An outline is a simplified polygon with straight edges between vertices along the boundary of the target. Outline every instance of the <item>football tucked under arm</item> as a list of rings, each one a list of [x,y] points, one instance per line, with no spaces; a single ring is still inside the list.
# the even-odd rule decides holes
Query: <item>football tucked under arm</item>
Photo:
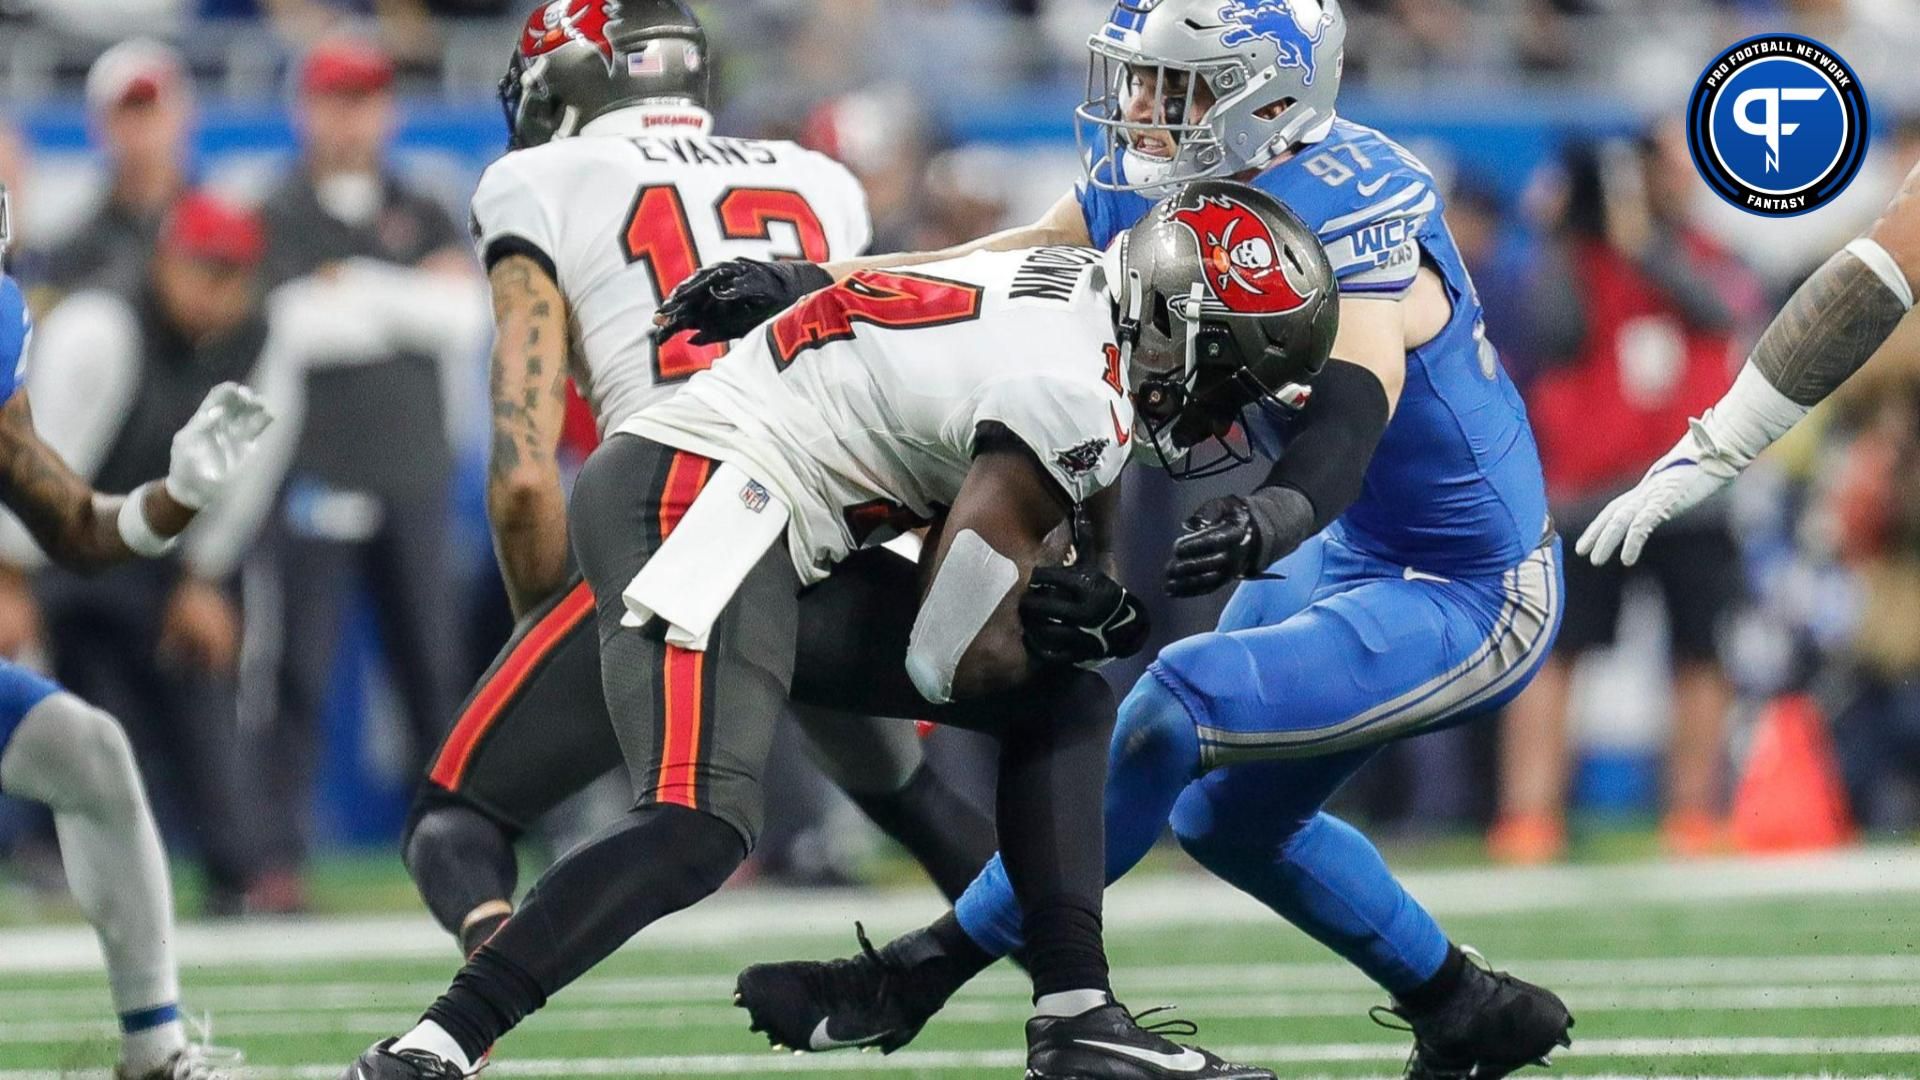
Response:
[[[1018,607],[1032,571],[1045,558],[1049,536],[1068,516],[1069,502],[1031,452],[1010,437],[982,444],[931,551],[929,578],[911,634],[906,663],[915,686],[928,701],[938,704],[1014,688],[1033,674],[1033,660],[1025,647]]]

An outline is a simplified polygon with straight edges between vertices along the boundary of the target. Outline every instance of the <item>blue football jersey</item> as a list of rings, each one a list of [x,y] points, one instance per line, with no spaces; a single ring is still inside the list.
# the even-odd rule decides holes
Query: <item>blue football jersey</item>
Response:
[[[18,285],[10,276],[0,273],[0,403],[8,401],[24,382],[27,353],[32,327],[24,296]]]
[[[1280,199],[1318,231],[1345,296],[1398,297],[1406,293],[1423,263],[1440,276],[1452,302],[1452,317],[1437,337],[1409,353],[1405,387],[1367,472],[1362,493],[1336,526],[1354,548],[1415,569],[1463,575],[1499,573],[1519,563],[1540,544],[1547,522],[1547,503],[1538,453],[1520,396],[1485,336],[1482,307],[1443,217],[1444,202],[1431,173],[1410,152],[1371,128],[1340,119],[1326,139],[1263,171],[1250,182]],[[1092,241],[1101,248],[1144,216],[1153,201],[1139,194],[1098,189],[1082,183],[1079,198]],[[1250,417],[1252,443],[1271,458],[1284,448],[1286,423],[1263,413]]]

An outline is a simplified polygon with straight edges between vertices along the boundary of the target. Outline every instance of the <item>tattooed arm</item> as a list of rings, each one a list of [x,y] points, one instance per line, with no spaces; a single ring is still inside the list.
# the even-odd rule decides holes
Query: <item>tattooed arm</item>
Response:
[[[496,552],[514,615],[522,615],[564,585],[566,574],[567,539],[565,501],[556,456],[564,419],[569,334],[567,309],[556,283],[536,261],[524,255],[509,255],[495,262],[490,272],[496,334],[490,369],[492,435],[487,487],[487,503]]]
[[[0,409],[0,500],[20,518],[42,550],[58,564],[81,571],[96,571],[135,556],[123,538],[116,523],[125,497],[98,494],[45,443],[34,428],[28,393],[16,392]],[[194,512],[173,499],[162,484],[150,484],[141,489],[146,519],[160,536],[177,535],[191,521]]]
[[[1668,454],[1655,462],[1638,486],[1611,502],[1580,538],[1575,550],[1603,564],[1618,547],[1624,563],[1633,564],[1653,529],[1718,490],[1866,364],[1882,347],[1915,305],[1915,283],[1920,280],[1920,167],[1916,167],[1873,228],[1824,263],[1795,293],[1765,332],[1730,390],[1701,417],[1690,422],[1690,431]]]

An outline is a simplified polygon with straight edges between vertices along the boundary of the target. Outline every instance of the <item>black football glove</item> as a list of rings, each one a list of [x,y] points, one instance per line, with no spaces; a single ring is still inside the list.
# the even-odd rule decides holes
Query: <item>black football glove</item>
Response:
[[[1151,630],[1148,614],[1138,598],[1097,568],[1070,567],[1036,567],[1019,605],[1025,645],[1032,654],[1045,662],[1093,668],[1112,660],[1136,655],[1145,645]]]
[[[1212,592],[1233,580],[1274,576],[1262,572],[1293,550],[1318,529],[1312,503],[1296,489],[1279,485],[1262,486],[1247,497],[1232,495],[1207,501],[1183,523],[1184,534],[1177,540],[1166,573],[1167,592],[1174,597],[1190,597]]]
[[[694,330],[690,344],[701,346],[737,340],[808,293],[833,285],[833,277],[816,263],[791,261],[763,262],[743,257],[703,267],[681,283],[661,305],[655,317],[654,342],[661,345],[683,331]]]
[[[1209,500],[1183,523],[1183,535],[1176,541],[1166,573],[1166,590],[1173,597],[1191,597],[1213,592],[1229,582],[1250,575],[1264,567],[1258,562],[1262,545],[1258,524],[1246,499],[1236,494]]]

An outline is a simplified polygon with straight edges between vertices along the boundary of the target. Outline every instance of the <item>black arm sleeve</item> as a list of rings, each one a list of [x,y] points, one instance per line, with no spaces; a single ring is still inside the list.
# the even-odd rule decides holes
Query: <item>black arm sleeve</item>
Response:
[[[1385,389],[1378,377],[1362,366],[1334,358],[1313,383],[1312,396],[1293,426],[1284,450],[1257,496],[1265,493],[1267,488],[1290,489],[1303,497],[1312,507],[1311,533],[1326,527],[1358,498],[1372,454],[1388,423],[1390,411]]]

